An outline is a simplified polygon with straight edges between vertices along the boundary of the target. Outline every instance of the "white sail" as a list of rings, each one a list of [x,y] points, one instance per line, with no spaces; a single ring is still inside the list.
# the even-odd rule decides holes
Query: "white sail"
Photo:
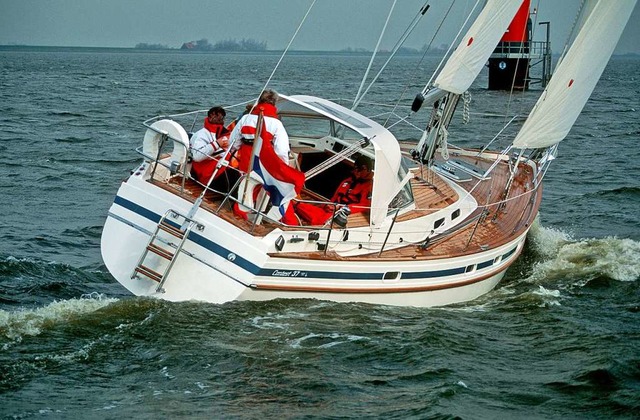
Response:
[[[636,4],[636,0],[601,0],[593,8],[569,50],[556,69],[552,78],[516,137],[513,144],[519,148],[543,148],[557,143],[564,139],[573,125],[596,85]]]
[[[457,94],[461,94],[467,90],[476,78],[486,63],[489,57],[504,34],[522,3],[522,0],[488,0],[485,6],[456,49],[436,79],[434,85],[439,88]]]

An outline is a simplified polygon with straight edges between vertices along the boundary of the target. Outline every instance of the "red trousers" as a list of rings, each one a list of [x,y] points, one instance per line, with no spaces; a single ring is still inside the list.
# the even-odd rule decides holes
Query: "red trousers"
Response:
[[[333,213],[332,211],[328,211],[324,209],[324,206],[320,206],[308,203],[299,202],[295,206],[295,211],[299,217],[311,225],[317,225],[322,226],[332,217]]]

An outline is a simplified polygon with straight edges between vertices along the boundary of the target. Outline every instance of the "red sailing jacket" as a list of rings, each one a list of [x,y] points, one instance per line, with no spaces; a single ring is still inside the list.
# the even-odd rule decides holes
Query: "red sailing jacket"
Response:
[[[204,122],[204,126],[205,128],[216,136],[216,140],[223,136],[228,135],[230,131],[221,124],[211,124],[208,120],[208,118],[205,118]]]
[[[197,180],[203,183],[207,183],[214,171],[218,163],[218,158],[206,159],[200,162],[192,161],[192,172]],[[206,117],[204,123],[204,127],[209,131],[215,135],[216,140],[220,139],[223,136],[228,135],[229,131],[221,124],[211,124]],[[226,168],[226,166],[222,166],[216,175],[216,178],[222,174]],[[216,146],[220,147],[219,144]]]
[[[354,179],[353,177],[345,179],[339,186],[331,200],[332,202],[349,205],[352,214],[359,213],[370,210],[373,184],[372,175],[368,179]]]
[[[348,205],[352,214],[365,212],[370,210],[373,183],[372,174],[366,179],[355,179],[352,177],[345,179],[338,187],[331,200],[333,202]],[[296,204],[295,211],[301,218],[312,225],[322,225],[332,216],[334,209],[331,205],[320,206],[308,203],[300,202]]]

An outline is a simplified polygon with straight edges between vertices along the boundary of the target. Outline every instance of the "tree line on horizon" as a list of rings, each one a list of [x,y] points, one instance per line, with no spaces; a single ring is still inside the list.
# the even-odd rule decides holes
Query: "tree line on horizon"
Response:
[[[267,43],[264,41],[259,41],[249,38],[250,39],[244,38],[239,41],[235,39],[229,39],[218,41],[214,44],[210,44],[207,39],[203,39],[196,41],[185,42],[180,49],[183,50],[210,51],[265,51],[267,48]]]
[[[214,44],[210,44],[208,40],[203,38],[199,40],[186,42],[178,49],[182,50],[203,51],[266,51],[267,47],[267,43],[263,41],[259,41],[252,39],[248,39],[244,38],[240,40],[232,39],[228,39],[219,41]],[[134,47],[137,49],[160,50],[167,50],[176,49],[163,44],[143,43],[139,43]]]
[[[195,41],[184,42],[179,49],[189,51],[234,52],[255,52],[268,50],[266,41],[259,41],[250,38],[248,39],[244,38],[240,40],[233,39],[229,39],[218,41],[213,45],[205,38]],[[138,49],[157,50],[171,50],[176,49],[163,44],[139,43],[134,47]],[[415,54],[427,52],[428,45],[424,44],[421,48],[401,47],[397,53],[404,54]],[[338,51],[345,53],[371,53],[371,50],[364,48],[356,48],[348,47]],[[428,52],[434,54],[443,54],[447,49],[449,45],[443,44],[437,47],[431,47]],[[380,51],[384,53],[390,51]]]

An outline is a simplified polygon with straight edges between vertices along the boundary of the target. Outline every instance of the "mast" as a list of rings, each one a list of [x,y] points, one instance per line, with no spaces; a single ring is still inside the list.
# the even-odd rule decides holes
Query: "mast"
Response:
[[[482,69],[522,4],[522,0],[487,0],[485,6],[469,29],[456,49],[449,58],[433,85],[437,89],[446,93],[445,97],[434,105],[434,109],[430,120],[417,147],[411,154],[420,162],[431,164],[436,150],[446,142],[447,130],[460,96],[469,88]],[[414,102],[412,109],[419,108],[419,103]]]

